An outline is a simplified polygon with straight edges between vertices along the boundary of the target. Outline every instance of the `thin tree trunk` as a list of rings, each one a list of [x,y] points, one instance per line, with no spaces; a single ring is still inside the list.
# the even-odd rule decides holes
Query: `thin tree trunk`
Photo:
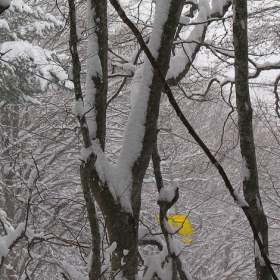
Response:
[[[158,201],[158,204],[160,208],[160,214],[159,216],[160,220],[160,224],[167,246],[168,253],[168,257],[170,258],[172,265],[172,279],[169,280],[177,280],[177,267],[178,257],[171,249],[170,242],[173,242],[173,238],[172,235],[165,227],[164,219],[165,220],[167,220],[167,213],[170,208],[176,203],[179,197],[179,192],[178,188],[177,191],[173,201],[172,202],[162,201]],[[161,173],[160,164],[160,158],[157,147],[157,137],[156,139],[153,148],[152,159],[157,188],[159,193],[164,186]]]
[[[252,110],[249,91],[248,68],[248,49],[247,26],[247,0],[234,0],[233,13],[234,13],[233,22],[233,32],[235,56],[235,77],[236,97],[238,117],[238,126],[240,138],[240,144],[243,167],[243,188],[244,196],[249,206],[249,211],[261,239],[266,253],[268,256],[268,228],[266,216],[263,211],[259,189],[257,163],[256,158],[252,120]],[[258,246],[255,241],[255,263],[257,278],[259,280],[271,280],[271,275],[261,256]]]

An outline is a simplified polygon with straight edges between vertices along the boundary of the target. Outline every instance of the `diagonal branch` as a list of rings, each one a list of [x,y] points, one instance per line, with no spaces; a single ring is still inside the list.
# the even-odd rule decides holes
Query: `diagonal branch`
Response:
[[[228,177],[223,168],[220,164],[212,154],[208,148],[185,117],[173,95],[173,94],[155,59],[151,53],[148,47],[145,43],[143,39],[141,34],[134,24],[129,20],[124,11],[117,0],[109,0],[114,7],[123,21],[131,30],[137,39],[141,47],[145,53],[151,64],[156,74],[160,80],[163,88],[168,98],[170,103],[175,111],[177,115],[183,124],[187,129],[194,139],[202,149],[207,156],[211,162],[217,169],[225,184],[235,202],[240,205],[242,209],[248,220],[254,235],[254,237],[257,242],[266,265],[272,275],[274,280],[278,280],[278,279],[272,267],[269,259],[265,252],[263,244],[258,234],[257,229],[249,212],[248,205],[243,203],[231,184]]]

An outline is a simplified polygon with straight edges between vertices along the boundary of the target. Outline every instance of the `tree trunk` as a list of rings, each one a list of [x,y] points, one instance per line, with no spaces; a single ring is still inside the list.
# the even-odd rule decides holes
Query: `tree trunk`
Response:
[[[238,117],[238,126],[240,138],[240,144],[243,167],[243,188],[244,196],[249,206],[250,214],[257,229],[267,255],[268,255],[268,228],[266,216],[263,211],[259,189],[257,163],[254,142],[252,119],[252,110],[249,91],[248,68],[248,50],[247,27],[247,0],[234,0],[233,13],[233,29],[235,57],[235,77],[236,97]],[[255,263],[257,278],[259,280],[271,280],[271,275],[260,254],[258,246],[255,241]]]
[[[77,49],[77,43],[74,5],[73,0],[69,0],[71,21],[70,49],[72,56],[76,101],[79,104],[83,103],[86,108],[86,118],[79,109],[77,116],[80,122],[84,143],[84,148],[91,149],[91,155],[82,162],[81,169],[82,184],[85,196],[89,219],[92,216],[91,225],[93,246],[98,246],[98,241],[93,234],[98,234],[95,213],[91,215],[94,207],[88,194],[89,187],[92,195],[97,202],[103,214],[108,232],[110,243],[116,242],[117,247],[112,256],[112,268],[116,278],[120,276],[130,280],[134,280],[138,267],[138,226],[141,201],[141,192],[143,179],[149,163],[156,132],[162,86],[161,81],[153,71],[149,61],[145,60],[144,69],[151,73],[151,79],[143,79],[140,88],[143,94],[148,95],[148,99],[142,112],[146,112],[144,123],[145,130],[138,140],[142,143],[138,158],[132,160],[131,169],[131,183],[126,187],[131,189],[131,212],[124,210],[122,203],[113,194],[109,188],[109,183],[107,177],[101,179],[95,166],[97,157],[104,151],[106,130],[106,105],[107,83],[107,7],[107,0],[88,0],[88,22],[91,32],[88,38],[88,54],[87,69],[86,96],[84,102],[80,84],[80,64]],[[155,30],[150,37],[151,46],[157,55],[156,59],[164,77],[166,74],[169,66],[172,44],[183,6],[184,1],[173,0],[169,1],[162,1],[157,4],[155,20]],[[110,1],[119,12],[121,8],[118,1]],[[162,22],[162,12],[166,13],[167,18],[165,22]],[[138,113],[132,110],[131,116],[133,120]],[[93,256],[97,257],[99,250],[93,251]],[[100,150],[98,155],[94,154],[96,148]],[[123,153],[127,153],[126,148],[122,148]],[[163,29],[158,29],[161,24]],[[123,10],[120,16],[124,15]],[[127,130],[127,134],[132,133]]]

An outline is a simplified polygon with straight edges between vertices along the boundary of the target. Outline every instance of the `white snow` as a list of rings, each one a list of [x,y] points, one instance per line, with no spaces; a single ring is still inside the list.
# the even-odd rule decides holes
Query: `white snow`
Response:
[[[40,84],[42,92],[44,91],[49,84],[49,80],[53,80],[53,74],[57,77],[59,81],[64,81],[68,79],[68,77],[64,70],[58,65],[51,61],[51,57],[53,52],[43,49],[38,46],[34,46],[26,41],[8,41],[0,44],[0,52],[6,54],[2,56],[3,60],[10,62],[18,58],[23,58],[30,61],[35,67],[36,65],[36,70],[33,72],[38,75],[35,77]]]
[[[88,280],[88,277],[85,276],[72,265],[68,263],[68,262],[64,260],[64,261],[61,262],[62,267],[65,272],[70,276],[70,279],[77,280]]]
[[[188,63],[189,63],[196,46],[202,36],[205,24],[203,24],[199,24],[195,25],[184,41],[189,42],[183,44],[183,49],[177,54],[171,58],[170,65],[168,72],[165,79],[177,78],[180,73],[182,73]],[[212,4],[212,11],[207,0],[200,0],[198,3],[199,7],[199,11],[194,20],[190,21],[195,23],[200,22],[206,22],[212,12],[220,12],[222,8],[221,5],[227,2],[223,1],[219,4]]]
[[[250,178],[250,172],[247,166],[247,163],[245,157],[243,157],[242,160],[242,180],[245,181],[249,180]]]
[[[92,153],[92,148],[91,146],[87,148],[84,147],[81,149],[80,156],[81,161],[86,162],[87,162],[87,161],[89,157]]]
[[[77,100],[76,99],[75,104],[72,110],[72,111],[74,115],[81,118],[85,114],[85,110],[83,102],[83,101],[81,98]]]
[[[173,187],[164,187],[160,190],[159,197],[159,201],[166,201],[171,202],[175,197],[176,192],[177,188],[175,184]]]
[[[71,64],[68,69],[68,79],[72,81],[73,81],[73,76],[74,78],[73,73],[73,65]]]
[[[99,48],[98,43],[98,39],[97,35],[95,31],[97,27],[94,20],[95,12],[91,5],[91,1],[88,1],[87,13],[88,21],[88,29],[91,30],[88,37],[87,56],[86,86],[86,94],[84,102],[85,107],[88,126],[91,139],[95,139],[96,129],[96,112],[94,108],[94,104],[96,91],[95,85],[93,79],[94,77],[98,77],[102,78],[102,69],[100,60],[98,54]]]
[[[89,273],[91,271],[92,261],[92,251],[91,251],[88,258],[87,267],[87,272]]]
[[[114,62],[113,64],[112,62],[112,65],[117,66],[119,68],[123,69],[127,74],[131,74],[135,72],[136,68],[135,65],[134,65],[131,63],[125,63],[121,64],[123,63]]]
[[[111,256],[117,247],[117,243],[115,242],[113,242],[110,247],[108,247],[105,251],[105,259],[103,265],[101,267],[101,274],[105,272],[110,266],[111,262]]]
[[[243,207],[249,207],[249,206],[245,199],[235,191],[234,192],[235,198],[236,198],[235,202],[238,206]]]
[[[139,91],[142,79],[143,71],[143,66],[140,66],[135,72],[131,83],[130,94],[130,105],[132,109],[133,107],[136,103],[137,98]]]
[[[155,59],[157,59],[158,55],[158,50],[160,46],[161,39],[163,28],[163,26],[166,21],[168,17],[168,13],[171,1],[172,0],[168,0],[164,1],[160,1],[156,6],[155,18],[154,19],[152,35],[151,35],[148,46],[151,52]]]
[[[12,268],[11,264],[7,264],[9,265],[6,265],[6,268],[9,270],[13,270],[13,266]]]
[[[123,267],[126,263],[124,261],[124,257],[122,257],[121,260],[121,264]]]
[[[127,123],[126,130],[123,140],[123,143],[119,158],[116,165],[116,176],[114,180],[118,181],[118,185],[113,183],[116,193],[121,194],[120,201],[124,209],[131,211],[131,201],[130,203],[132,176],[132,166],[139,156],[142,149],[142,143],[145,131],[146,114],[149,96],[150,94],[150,87],[154,73],[151,65],[147,58],[145,61],[143,68],[141,84],[139,82],[139,89],[135,99],[135,103],[138,106],[133,106]],[[153,56],[157,58],[164,24],[167,18],[168,10],[170,6],[170,0],[166,1],[161,1],[157,4],[155,18],[153,28],[149,42],[149,48]]]
[[[35,183],[38,178],[39,174],[37,168],[34,168],[31,172],[31,173],[28,180],[28,188],[30,189],[34,187]]]
[[[265,266],[265,262],[261,254],[261,252],[257,243],[255,239],[255,259],[256,257],[259,261],[260,265],[264,267]],[[263,244],[263,241],[261,233],[258,234],[261,241]]]
[[[169,243],[171,252],[175,254],[177,256],[178,256],[182,253],[181,242],[179,240],[175,239],[174,239],[169,236]]]
[[[263,212],[263,208],[262,207],[259,199],[257,195],[256,196],[256,203],[258,211]]]
[[[163,246],[163,250],[159,253],[154,255],[150,255],[146,257],[144,263],[145,271],[139,271],[137,279],[142,280],[151,280],[156,272],[158,278],[164,280],[170,280],[172,277],[172,262],[168,260],[168,253],[167,248],[165,243]],[[174,240],[170,238],[169,242],[170,242],[171,251],[175,253],[178,257],[181,253],[181,248],[180,241],[176,240]],[[185,272],[187,276],[188,274],[190,280],[192,279],[191,275],[186,271]]]
[[[6,220],[7,215],[6,215],[5,211],[3,211],[0,207],[0,219],[6,233],[6,235],[0,237],[0,258],[5,257],[6,257],[10,250],[10,246],[19,238],[24,231],[25,229],[25,223],[19,223],[16,229]]]
[[[85,30],[84,28],[79,28],[81,27],[76,26],[76,31],[77,39],[80,40],[82,39],[82,32],[86,31]]]
[[[259,68],[264,68],[268,67],[279,66],[280,64],[280,62],[277,57],[273,57],[271,58],[273,61],[268,60],[264,62],[260,63],[256,63],[256,66]],[[275,60],[276,58],[276,62]]]
[[[149,230],[147,227],[143,226],[140,225],[138,231],[138,239],[141,240],[154,240],[160,244],[161,244],[164,248],[165,244],[162,239],[161,239],[159,235],[155,234],[153,234],[154,232],[153,230]]]
[[[190,18],[185,16],[180,16],[180,18],[179,23],[182,24],[188,25],[190,22]]]
[[[8,24],[6,20],[0,19],[0,29],[7,29],[5,30],[10,31],[9,25]]]
[[[10,6],[11,2],[11,0],[0,0],[0,5],[4,7]]]
[[[223,7],[226,3],[228,1],[222,0],[212,0],[211,5],[212,3],[211,13],[219,13],[221,16],[223,13]]]

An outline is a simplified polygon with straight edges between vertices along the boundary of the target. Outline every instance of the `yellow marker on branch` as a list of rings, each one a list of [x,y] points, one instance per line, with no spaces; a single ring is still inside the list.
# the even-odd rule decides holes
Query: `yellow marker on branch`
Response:
[[[178,228],[178,234],[183,235],[189,235],[193,234],[193,230],[191,225],[186,215],[179,215],[175,214],[177,215],[169,215],[167,216],[168,222],[171,228]],[[185,243],[188,243],[192,241],[190,238],[186,237],[181,240]],[[158,221],[159,223],[159,216],[157,216]]]

